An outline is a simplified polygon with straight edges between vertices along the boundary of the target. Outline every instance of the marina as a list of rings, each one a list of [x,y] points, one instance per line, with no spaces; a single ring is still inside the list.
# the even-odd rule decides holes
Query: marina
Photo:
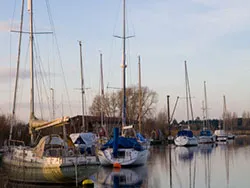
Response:
[[[72,3],[49,1],[20,0],[6,3],[3,22],[0,19],[0,38],[4,47],[0,46],[0,83],[5,92],[0,91],[0,188],[65,187],[104,188],[113,187],[158,188],[195,187],[204,188],[219,187],[232,188],[237,187],[246,188],[250,186],[249,172],[250,166],[250,125],[249,88],[245,87],[248,74],[242,74],[247,69],[249,57],[243,56],[249,49],[239,53],[240,44],[228,44],[229,39],[238,32],[226,25],[233,24],[233,20],[222,21],[232,17],[227,13],[233,10],[243,11],[244,5],[228,3],[229,7],[223,8],[219,2],[207,3],[200,1],[187,1],[181,6],[174,1],[162,2],[123,0],[106,2],[82,1]],[[9,44],[7,49],[6,34],[6,20],[11,20],[8,26]],[[218,43],[223,41],[224,34],[227,39],[223,49]],[[9,66],[7,70],[6,50],[9,49]],[[213,35],[211,28],[219,32],[209,39]],[[245,15],[249,21],[250,15],[248,10]],[[13,6],[12,15],[7,11]],[[239,17],[234,20],[243,20],[242,25],[245,18]],[[228,29],[234,31],[227,36]],[[223,55],[222,50],[229,50]],[[241,26],[237,21],[236,28]],[[237,60],[237,68],[233,66]],[[233,11],[232,15],[239,15]],[[135,35],[135,28],[139,29]]]
[[[225,145],[225,143],[203,144],[193,147],[177,147],[173,145],[157,145],[150,148],[151,153],[146,165],[135,167],[124,168],[100,167],[97,171],[92,173],[88,178],[91,179],[94,184],[92,187],[100,188],[105,187],[121,187],[125,186],[130,187],[154,187],[159,188],[170,187],[202,187],[206,188],[211,187],[237,187],[248,188],[250,184],[250,181],[248,177],[248,170],[250,166],[250,160],[248,156],[250,155],[250,136],[240,136]],[[2,187],[70,187],[76,187],[74,184],[64,185],[25,184],[24,182],[15,182],[9,181],[6,172],[0,167],[1,172],[0,183]],[[78,167],[78,172],[81,173],[81,167]],[[83,187],[80,183],[77,187]],[[19,172],[16,176],[20,176]]]

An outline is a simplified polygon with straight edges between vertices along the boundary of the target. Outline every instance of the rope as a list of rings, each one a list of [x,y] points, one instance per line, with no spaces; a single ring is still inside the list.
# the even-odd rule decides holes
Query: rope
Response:
[[[65,75],[62,63],[62,60],[59,48],[59,46],[56,33],[53,20],[52,17],[49,1],[47,0],[46,0],[47,14],[48,12],[49,19],[51,26],[52,31],[54,34],[55,41],[56,45],[56,49],[58,54],[58,58],[60,63],[60,67],[63,75],[63,79],[65,88],[69,106],[70,114],[72,114],[72,108],[70,103],[69,94],[67,87],[66,78],[65,80]]]
[[[46,87],[49,83],[50,82],[46,79],[46,75],[44,75],[45,71],[43,67],[41,61],[42,63],[41,57],[38,55],[40,50],[39,51],[39,46],[35,39],[35,36],[34,38],[34,48],[37,60],[38,70],[39,68],[39,74],[37,74],[37,77],[40,76],[41,82],[38,82],[38,78],[36,81],[38,86],[39,83],[40,85],[40,91],[38,94],[40,106],[40,110],[41,108],[42,109],[41,105],[43,104],[43,98],[41,94],[39,97],[39,93],[41,92],[42,94],[42,86],[43,86],[45,94],[47,100],[46,101],[48,106],[49,112],[49,118],[51,119],[50,113],[51,114],[52,114],[51,111],[50,107],[49,109],[50,104],[49,99],[49,95],[48,95]],[[41,113],[42,118],[43,120],[43,115],[42,111],[41,109]]]

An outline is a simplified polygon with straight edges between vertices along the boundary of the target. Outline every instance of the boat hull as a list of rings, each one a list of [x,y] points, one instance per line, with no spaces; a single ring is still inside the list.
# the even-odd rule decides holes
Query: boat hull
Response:
[[[214,143],[216,140],[215,136],[199,136],[198,142],[199,144]]]
[[[28,157],[26,152],[24,155],[26,157],[17,157],[14,152],[4,154],[2,161],[3,167],[7,174],[10,181],[15,181],[19,182],[32,183],[45,184],[43,183],[52,184],[71,184],[76,183],[76,181],[80,183],[83,179],[88,177],[97,171],[99,167],[99,162],[95,156],[90,156],[68,157],[44,157],[40,158],[36,157]],[[77,175],[77,181],[76,178],[76,173]]]
[[[106,166],[108,166],[118,163],[123,166],[136,166],[143,165],[147,162],[148,154],[149,156],[149,151],[147,150],[138,151],[132,148],[126,149],[118,149],[118,153],[122,153],[122,157],[121,155],[116,158],[113,157],[113,150],[112,148],[108,148],[103,151],[101,149],[98,153],[98,155],[101,165]]]
[[[219,142],[226,142],[228,138],[226,135],[222,135],[224,136],[216,136],[216,141]]]
[[[180,146],[197,146],[198,144],[197,138],[193,136],[194,137],[181,136],[177,136],[174,141],[175,145]]]

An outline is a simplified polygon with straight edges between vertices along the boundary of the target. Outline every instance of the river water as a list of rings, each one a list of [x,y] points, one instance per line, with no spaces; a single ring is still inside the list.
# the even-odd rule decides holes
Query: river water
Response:
[[[94,187],[112,187],[116,188],[121,187],[164,188],[170,187],[171,188],[218,188],[250,188],[250,137],[242,136],[243,137],[238,137],[233,141],[227,143],[215,144],[205,144],[194,147],[176,147],[173,145],[169,145],[153,146],[150,148],[151,152],[147,165],[134,168],[121,168],[120,170],[100,167],[98,171],[90,177],[88,177],[94,181]],[[0,187],[52,187],[70,187],[68,186],[55,186],[35,185],[19,183],[9,181],[7,176],[4,171],[0,167]]]

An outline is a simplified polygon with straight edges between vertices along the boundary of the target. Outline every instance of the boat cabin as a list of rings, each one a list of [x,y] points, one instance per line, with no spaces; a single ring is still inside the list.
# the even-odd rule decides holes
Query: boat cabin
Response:
[[[183,130],[179,131],[177,135],[178,137],[181,136],[193,137],[193,132],[190,130],[184,129],[186,130]]]
[[[212,132],[209,130],[204,130],[200,131],[200,136],[212,136]]]

